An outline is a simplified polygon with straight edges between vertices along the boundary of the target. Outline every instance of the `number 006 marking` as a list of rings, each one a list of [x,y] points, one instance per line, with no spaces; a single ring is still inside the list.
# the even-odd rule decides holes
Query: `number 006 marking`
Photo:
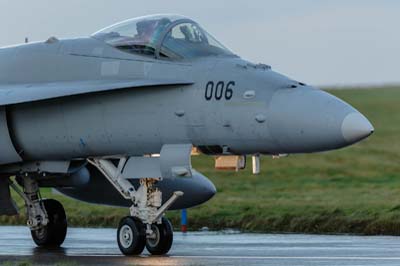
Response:
[[[214,97],[216,100],[220,100],[224,97],[227,101],[231,99],[233,95],[233,89],[235,85],[235,82],[233,81],[228,82],[225,87],[225,82],[221,81],[217,82],[216,85],[213,81],[209,81],[206,86],[205,91],[205,99],[208,101],[212,100]]]

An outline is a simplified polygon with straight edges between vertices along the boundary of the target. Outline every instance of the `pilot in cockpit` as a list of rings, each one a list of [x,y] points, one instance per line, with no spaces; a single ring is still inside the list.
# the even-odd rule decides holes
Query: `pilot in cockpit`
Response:
[[[133,38],[134,41],[140,43],[148,44],[149,43],[155,43],[161,35],[163,32],[166,26],[172,22],[168,18],[164,18],[160,20],[148,20],[142,21],[137,23],[136,28],[137,26],[137,33]]]
[[[152,20],[148,20],[146,21],[142,21],[137,23],[137,33],[133,38],[134,41],[138,43],[149,43],[152,36],[154,32],[155,28],[156,21]]]

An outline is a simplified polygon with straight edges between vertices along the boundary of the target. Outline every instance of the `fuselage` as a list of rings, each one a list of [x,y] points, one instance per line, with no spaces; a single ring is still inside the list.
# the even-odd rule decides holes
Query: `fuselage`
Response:
[[[329,150],[347,146],[371,134],[373,129],[369,121],[349,105],[327,93],[290,79],[271,70],[268,66],[252,64],[237,57],[206,57],[188,61],[182,60],[177,62],[130,54],[119,50],[93,38],[76,39],[32,44],[0,49],[0,84],[21,84],[50,83],[75,80],[87,80],[162,79],[169,78],[193,80],[193,85],[181,86],[158,86],[85,94],[7,106],[7,119],[14,143],[24,160],[36,160],[85,158],[89,156],[126,155],[138,155],[158,153],[163,144],[190,143],[208,153],[262,154],[302,153]]]

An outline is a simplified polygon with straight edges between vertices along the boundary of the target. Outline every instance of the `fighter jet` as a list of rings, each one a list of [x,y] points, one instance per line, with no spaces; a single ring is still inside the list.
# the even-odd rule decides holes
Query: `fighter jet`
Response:
[[[67,231],[67,222],[64,207],[58,201],[41,198],[39,187],[53,187],[65,194],[87,202],[129,207],[130,216],[121,219],[118,229],[116,242],[124,255],[139,255],[146,248],[152,254],[167,254],[174,240],[171,222],[163,216],[167,210],[185,208],[205,202],[215,194],[215,187],[207,178],[192,168],[191,155],[193,148],[224,161],[228,156],[269,155],[322,152],[346,147],[368,137],[375,130],[367,118],[347,103],[321,90],[276,73],[268,65],[251,63],[241,58],[224,46],[192,19],[176,15],[153,15],[131,19],[103,29],[88,37],[62,40],[52,37],[45,41],[14,46],[0,49],[0,202],[1,214],[16,214],[10,195],[10,186],[25,200],[29,227],[35,244],[46,247],[62,245]]]

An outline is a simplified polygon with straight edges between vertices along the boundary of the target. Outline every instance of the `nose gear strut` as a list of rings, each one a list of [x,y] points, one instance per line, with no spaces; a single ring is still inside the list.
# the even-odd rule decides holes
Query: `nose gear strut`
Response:
[[[132,201],[132,205],[130,208],[130,217],[123,218],[120,223],[117,235],[118,244],[122,253],[126,255],[136,255],[141,254],[146,245],[150,253],[159,255],[167,253],[172,245],[173,237],[173,233],[171,224],[164,216],[165,213],[177,199],[184,194],[180,191],[175,191],[171,197],[162,205],[162,192],[154,186],[162,178],[144,178],[140,179],[140,187],[137,189],[126,179],[122,175],[122,171],[127,161],[127,157],[121,157],[116,167],[110,160],[98,158],[88,159],[88,162],[96,167],[108,180],[124,198]]]

